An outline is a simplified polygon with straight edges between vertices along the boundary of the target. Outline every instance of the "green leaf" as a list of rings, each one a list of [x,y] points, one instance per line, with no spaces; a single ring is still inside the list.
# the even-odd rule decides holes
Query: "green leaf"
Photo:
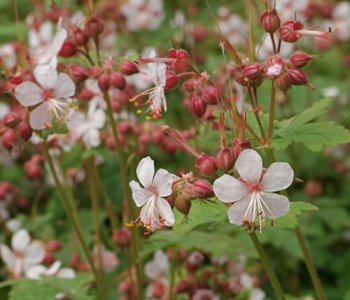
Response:
[[[191,208],[188,217],[187,221],[184,220],[184,215],[176,210],[174,210],[175,219],[176,221],[173,227],[175,231],[184,232],[188,232],[200,225],[206,224],[211,225],[209,229],[214,229],[215,225],[227,219],[227,208],[222,202],[218,201],[214,203],[213,202],[207,203],[200,202],[199,200],[193,200]]]
[[[293,142],[301,142],[308,148],[313,151],[317,152],[322,150],[324,145],[333,146],[342,143],[350,142],[350,132],[341,126],[335,125],[335,123],[331,121],[309,122],[326,112],[326,108],[332,103],[333,98],[326,98],[314,104],[311,108],[305,109],[300,115],[280,123],[282,126],[276,131],[272,141],[272,146],[280,150],[285,148]]]
[[[12,283],[13,287],[9,295],[11,300],[20,300],[24,299],[29,300],[51,300],[55,299],[55,295],[59,293],[64,293],[68,295],[72,300],[93,300],[93,298],[87,295],[88,291],[88,287],[87,284],[93,281],[93,276],[90,274],[78,274],[75,278],[71,279],[65,279],[54,277],[48,277],[38,280],[34,280],[23,278],[16,281]]]
[[[302,210],[317,210],[319,209],[315,206],[309,203],[303,202],[291,202],[290,204],[290,208],[289,212],[285,215],[276,219],[276,222],[274,223],[274,227],[281,228],[289,228],[293,229],[297,227],[298,223],[298,219],[297,215],[301,214]]]

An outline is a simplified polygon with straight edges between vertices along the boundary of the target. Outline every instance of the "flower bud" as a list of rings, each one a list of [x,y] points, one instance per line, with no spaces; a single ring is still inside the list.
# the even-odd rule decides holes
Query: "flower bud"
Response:
[[[3,125],[9,128],[11,128],[15,127],[18,121],[18,115],[16,113],[12,112],[11,112],[4,116],[3,121]]]
[[[124,62],[120,63],[119,68],[120,72],[125,75],[130,75],[138,73],[139,71],[137,67],[133,62],[129,61],[122,61]]]
[[[196,160],[196,169],[198,170],[199,174],[206,176],[210,176],[215,174],[217,170],[217,166],[216,163],[215,158],[205,155],[207,154],[202,153]]]
[[[284,64],[283,59],[282,59],[277,56],[273,56],[268,60],[266,64],[267,66],[266,72],[266,76],[269,78],[276,78],[280,77],[283,74],[284,70]]]
[[[61,50],[59,51],[58,55],[65,58],[69,58],[75,55],[77,50],[77,49],[74,43],[70,41],[65,41],[62,46]]]
[[[179,72],[185,72],[187,68],[189,65],[189,57],[186,51],[182,49],[170,49],[167,58],[172,58],[175,60],[169,64],[172,68]]]
[[[33,131],[28,122],[24,121],[23,121],[19,123],[17,130],[19,135],[24,141],[28,141],[31,138]]]
[[[169,91],[175,88],[179,83],[179,79],[176,73],[172,71],[167,71],[166,74],[166,83],[164,89],[164,91]]]
[[[24,198],[21,198],[17,200],[17,203],[16,203],[19,208],[26,209],[30,206],[30,203],[28,199]]]
[[[271,10],[267,9],[261,16],[260,21],[260,23],[264,30],[269,33],[273,33],[277,31],[279,29],[281,22],[280,23],[280,18],[278,17],[276,9]]]
[[[115,245],[123,249],[129,247],[131,244],[131,235],[130,231],[126,228],[123,228],[119,230],[113,230],[112,240]]]
[[[121,282],[120,283],[118,288],[119,292],[126,293],[128,294],[132,292],[133,290],[133,286],[130,280],[131,279],[127,279]]]
[[[190,288],[188,280],[184,279],[180,280],[174,289],[174,294],[178,294],[187,292],[189,289]]]
[[[191,254],[186,261],[186,264],[185,264],[187,271],[191,273],[195,273],[203,262],[204,261],[204,257],[203,254],[198,251],[196,251],[192,253]]]
[[[233,156],[232,151],[230,148],[222,146],[216,158],[216,163],[218,168],[224,172],[226,173],[230,170],[231,170],[233,166],[235,161]]]
[[[287,92],[287,91],[291,86],[291,84],[289,82],[286,74],[282,74],[281,76],[277,78],[276,83],[277,86],[281,91],[286,92]]]
[[[73,80],[78,82],[86,80],[89,76],[89,71],[86,67],[78,65],[72,65],[70,68],[70,73],[72,77]]]
[[[201,89],[202,93],[202,99],[205,103],[210,104],[218,104],[219,100],[219,93],[216,88],[207,86],[208,87],[204,87]]]
[[[131,125],[127,121],[123,121],[121,122],[117,125],[117,129],[118,133],[127,134],[131,134],[133,133],[133,129]]]
[[[90,19],[89,19],[85,25],[84,30],[85,34],[92,37],[95,37],[102,33],[104,29],[104,24],[99,17],[95,16]]]
[[[231,149],[233,153],[234,157],[235,158],[237,159],[240,154],[243,150],[250,149],[251,149],[251,142],[248,140],[242,142],[240,139],[236,138],[235,138],[232,145]]]
[[[73,36],[76,46],[83,46],[87,44],[89,40],[89,38],[84,32],[84,31],[79,28],[76,28],[73,33]]]
[[[55,259],[54,255],[50,252],[45,252],[45,254],[44,258],[42,262],[44,264],[50,264],[50,265],[55,262],[56,259]]]
[[[305,66],[308,62],[308,61],[312,59],[312,56],[305,53],[306,52],[301,51],[297,51],[293,53],[289,60],[291,64],[294,68],[301,68]]]
[[[62,245],[59,241],[55,240],[50,240],[46,245],[46,250],[53,252],[57,251],[61,249],[62,249]]]
[[[27,161],[24,165],[24,168],[28,177],[34,179],[40,179],[42,174],[40,166],[38,164],[34,163],[30,160],[31,161]]]
[[[308,196],[313,198],[321,195],[323,190],[323,188],[322,183],[318,181],[311,180],[307,182],[304,188],[304,190]]]
[[[89,71],[91,77],[98,77],[102,72],[102,68],[98,66],[92,66]]]
[[[281,39],[285,42],[292,43],[296,42],[301,36],[302,35],[298,34],[297,30],[303,29],[304,26],[303,25],[300,21],[286,21],[281,27],[279,31],[280,31],[280,35]]]
[[[252,63],[248,64],[237,67],[236,74],[236,81],[240,84],[244,86],[252,86],[256,87],[260,85],[262,82],[264,78],[263,77],[263,66],[262,66],[258,63]]]
[[[186,217],[189,213],[191,205],[191,201],[186,200],[186,199],[181,196],[177,196],[175,200],[175,206],[179,212],[185,215]]]
[[[194,116],[200,119],[201,118],[203,117],[206,111],[207,105],[198,95],[194,95],[191,97],[190,104],[190,110],[193,116]]]
[[[214,195],[215,195],[211,185],[208,181],[204,180],[197,180],[193,183],[192,190],[193,194],[198,198],[203,199],[214,197]]]
[[[299,86],[300,85],[308,85],[309,81],[307,75],[303,70],[295,68],[293,68],[287,70],[287,78],[290,84]]]
[[[15,145],[17,141],[17,137],[15,133],[12,129],[9,129],[3,134],[1,142],[3,147],[9,151],[11,151]]]
[[[184,81],[184,82],[182,86],[184,90],[190,93],[192,93],[194,91],[196,84],[196,80],[192,79],[191,79]]]
[[[101,90],[102,91],[104,92],[108,90],[110,86],[110,78],[108,74],[106,73],[104,73],[100,75],[98,79],[98,85]]]
[[[109,78],[110,78],[110,83],[113,87],[118,89],[120,90],[124,90],[126,86],[126,81],[123,75],[119,72],[112,72]]]

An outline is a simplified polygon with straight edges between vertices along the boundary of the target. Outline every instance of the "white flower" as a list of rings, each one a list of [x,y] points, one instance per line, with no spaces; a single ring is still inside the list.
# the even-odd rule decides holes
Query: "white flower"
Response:
[[[45,250],[36,243],[30,243],[30,238],[29,234],[27,230],[21,229],[15,233],[12,237],[11,244],[13,251],[7,246],[3,244],[0,244],[0,249],[2,260],[13,273],[13,277],[17,278],[21,277],[23,271],[27,271],[31,267],[42,262],[44,258],[45,254]]]
[[[41,87],[30,81],[26,81],[17,86],[15,90],[15,96],[17,99],[23,106],[28,107],[39,105],[30,113],[30,124],[33,129],[40,130],[45,129],[51,122],[53,115],[55,115],[58,120],[62,119],[68,113],[71,106],[68,101],[75,93],[75,84],[67,74],[63,73],[57,73],[56,69],[48,65],[44,65],[42,66],[38,66],[34,71],[34,77],[41,86]]]
[[[163,221],[166,226],[171,226],[174,224],[175,220],[171,207],[167,201],[162,197],[166,197],[170,195],[172,191],[172,184],[175,178],[169,172],[163,169],[159,169],[153,179],[154,171],[154,162],[149,156],[141,160],[136,170],[137,176],[144,188],[141,187],[139,183],[135,181],[131,181],[129,185],[132,191],[132,195],[135,202],[138,207],[143,206],[139,217],[142,223],[148,228],[149,232],[161,228]]]
[[[164,282],[162,283],[167,283],[167,280],[169,273],[170,266],[169,261],[167,256],[163,251],[159,250],[157,250],[154,254],[153,260],[146,263],[144,268],[144,272],[146,276],[150,279],[154,281],[158,280]]]
[[[262,160],[259,154],[255,150],[247,149],[240,154],[235,165],[238,172],[243,180],[238,180],[231,176],[226,174],[215,181],[213,186],[214,192],[220,201],[227,203],[233,203],[228,212],[229,221],[236,225],[240,225],[244,224],[250,229],[257,229],[261,230],[264,226],[266,216],[272,219],[285,215],[289,210],[289,200],[285,196],[268,192],[273,192],[286,189],[290,186],[293,180],[294,173],[291,167],[288,163],[277,162],[272,164],[262,176]],[[256,227],[255,220],[258,215],[260,221]]]
[[[52,264],[50,268],[48,268],[42,265],[37,265],[33,266],[26,271],[25,275],[27,278],[34,279],[39,279],[43,276],[47,277],[51,277],[53,276],[61,278],[75,278],[76,275],[74,270],[70,268],[61,268],[60,270],[61,265],[61,261],[57,261]]]
[[[118,266],[119,265],[119,261],[114,251],[110,251],[106,250],[105,246],[101,244],[101,248],[102,270],[107,273],[113,272]],[[93,248],[93,257],[92,257],[94,264],[97,268],[99,268],[98,247],[96,244]]]
[[[266,294],[262,289],[254,287],[252,279],[250,275],[246,273],[244,273],[240,275],[240,280],[242,284],[246,289],[250,290],[250,296],[249,300],[264,300],[266,296]]]

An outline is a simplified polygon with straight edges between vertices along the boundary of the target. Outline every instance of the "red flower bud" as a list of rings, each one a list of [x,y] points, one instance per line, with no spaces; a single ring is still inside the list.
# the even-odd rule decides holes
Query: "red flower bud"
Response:
[[[263,66],[262,66],[258,63],[252,63],[248,64],[237,67],[236,74],[236,81],[240,84],[244,86],[252,86],[256,87],[260,85],[262,82],[264,78],[263,77]]]
[[[15,145],[17,141],[17,137],[15,133],[12,129],[9,129],[3,134],[1,142],[2,142],[2,146],[9,151],[11,151]]]
[[[28,177],[34,179],[40,179],[42,174],[40,166],[38,164],[34,163],[30,160],[31,161],[27,161],[24,165],[24,168]]]
[[[73,36],[76,46],[83,46],[87,44],[89,40],[89,38],[84,32],[84,31],[79,28],[76,28],[73,33]]]
[[[18,121],[18,115],[16,113],[12,112],[11,112],[4,116],[3,121],[3,125],[9,128],[11,128],[15,127]]]
[[[59,241],[55,240],[50,240],[46,245],[46,249],[49,251],[54,252],[59,250],[62,249],[62,245]]]
[[[208,181],[204,180],[197,180],[193,183],[192,190],[193,194],[198,198],[203,199],[214,197],[214,192],[211,185]]]
[[[175,200],[175,206],[179,212],[185,215],[186,217],[189,213],[191,205],[191,201],[186,200],[186,199],[181,196],[177,196]]]
[[[86,80],[89,76],[89,71],[86,67],[78,65],[72,65],[70,68],[70,73],[73,79],[73,80],[78,81],[82,81]]]
[[[308,62],[308,61],[312,59],[312,56],[302,51],[295,51],[290,58],[290,61],[291,65],[295,68],[301,68],[305,66]]]
[[[218,104],[219,100],[219,93],[216,88],[207,86],[208,87],[203,87],[201,91],[202,91],[202,98],[205,103],[210,104]]]
[[[54,255],[50,252],[46,252],[43,260],[42,263],[46,264],[50,264],[54,263],[56,259],[55,259]]]
[[[95,16],[90,19],[89,19],[85,25],[84,30],[86,35],[93,37],[95,37],[102,33],[104,29],[104,24],[99,17]]]
[[[124,90],[126,86],[126,81],[123,75],[119,72],[112,72],[110,76],[110,83],[113,87],[118,89],[120,90]]]
[[[301,36],[301,35],[296,31],[304,28],[303,24],[299,21],[288,21],[283,24],[280,29],[280,36],[282,40],[289,43],[293,43],[297,41]]]
[[[93,94],[91,91],[85,88],[83,89],[82,90],[80,94],[80,99],[83,100],[91,100],[94,95]]]
[[[89,71],[90,72],[90,76],[93,77],[98,77],[102,72],[102,68],[98,66],[92,66]]]
[[[280,23],[280,18],[278,17],[276,9],[271,10],[267,9],[261,16],[260,21],[260,23],[264,30],[269,33],[273,33],[279,29],[281,22]]]
[[[127,134],[132,134],[133,130],[132,126],[127,122],[125,121],[120,122],[117,126],[117,129],[118,133]]]
[[[277,86],[281,91],[286,92],[287,92],[287,91],[291,86],[291,84],[289,82],[286,74],[282,74],[281,76],[277,78],[276,83]]]
[[[231,170],[233,166],[235,161],[231,149],[227,147],[220,147],[220,150],[216,158],[216,163],[218,168],[224,172],[226,173],[230,170]]]
[[[207,105],[198,95],[193,95],[190,100],[190,110],[193,116],[199,118],[203,117],[206,111]]]
[[[165,91],[169,91],[175,88],[179,83],[179,79],[176,73],[172,71],[167,71],[166,74],[166,84],[164,88]]]
[[[199,251],[195,251],[190,255],[186,261],[186,265],[185,265],[188,272],[193,273],[195,273],[203,262],[204,260],[204,256]]]
[[[110,86],[110,78],[108,74],[106,73],[104,73],[100,75],[98,79],[98,85],[101,90],[102,91],[104,92],[108,90]]]
[[[182,86],[184,90],[190,93],[192,93],[194,91],[196,83],[196,80],[192,79],[191,79],[184,81],[184,82]]]
[[[119,68],[120,72],[125,75],[130,75],[138,73],[139,71],[137,67],[133,62],[129,61],[122,61],[124,62],[120,63]]]
[[[187,68],[189,65],[189,57],[186,51],[182,49],[170,49],[167,58],[174,58],[174,61],[168,64],[172,67],[172,68],[179,72],[185,72]]]
[[[196,160],[196,169],[198,170],[199,174],[206,176],[210,176],[216,173],[217,169],[215,158],[205,155],[207,154],[202,153]]]
[[[113,233],[112,240],[115,245],[121,248],[126,248],[130,246],[131,244],[131,235],[130,231],[126,228],[123,228],[119,230],[113,230]]]
[[[65,58],[69,58],[75,55],[77,50],[77,49],[74,43],[70,41],[65,41],[63,44],[61,49],[58,55]]]
[[[24,141],[28,141],[31,138],[33,131],[28,122],[24,121],[23,121],[19,123],[17,130],[19,135]]]
[[[240,154],[243,150],[250,149],[251,149],[251,142],[249,140],[241,142],[243,141],[239,140],[241,139],[235,138],[232,145],[231,149],[233,153],[234,157],[235,158],[237,159]]]
[[[295,68],[293,68],[287,70],[287,78],[290,84],[295,85],[308,85],[309,81],[307,75],[303,70]]]
[[[180,280],[178,284],[176,286],[174,290],[174,293],[177,294],[184,293],[188,291],[190,287],[189,284],[188,280],[184,279],[182,280]]]

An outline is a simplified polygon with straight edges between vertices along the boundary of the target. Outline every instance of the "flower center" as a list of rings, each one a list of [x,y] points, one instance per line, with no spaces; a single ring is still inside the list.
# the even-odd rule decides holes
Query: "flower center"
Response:
[[[53,91],[54,93],[53,89],[45,89],[43,92],[43,97],[44,101],[46,101],[52,98],[54,98],[54,94]]]

